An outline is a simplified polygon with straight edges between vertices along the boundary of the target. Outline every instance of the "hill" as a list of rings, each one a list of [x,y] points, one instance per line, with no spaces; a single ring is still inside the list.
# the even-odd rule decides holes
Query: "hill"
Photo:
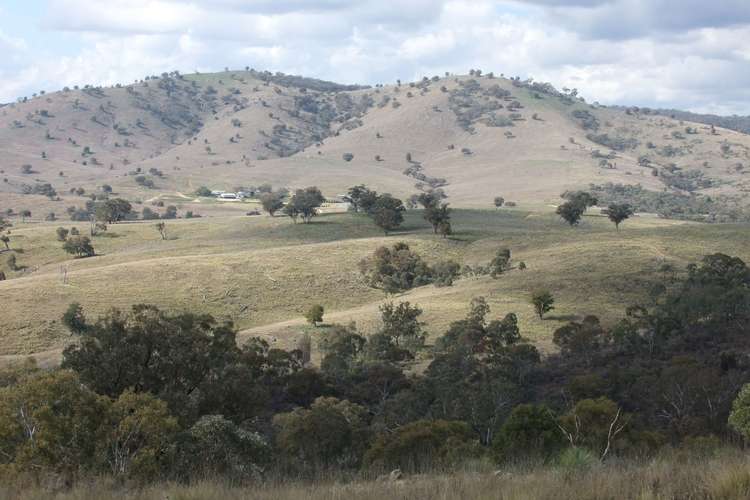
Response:
[[[83,87],[38,96],[0,109],[1,199],[2,208],[31,209],[40,215],[53,211],[60,217],[68,205],[82,206],[86,198],[69,193],[72,188],[95,194],[105,183],[125,198],[142,202],[169,196],[189,202],[197,186],[226,190],[266,183],[292,188],[315,184],[332,196],[359,182],[402,197],[437,186],[444,190],[455,207],[487,207],[495,195],[531,207],[555,203],[562,191],[612,183],[641,186],[651,192],[712,195],[744,211],[750,149],[750,137],[739,132],[635,110],[603,107],[587,104],[572,92],[559,92],[549,85],[485,75],[435,77],[416,82],[367,88],[255,71],[240,71],[211,74],[163,74],[129,85],[104,88]],[[50,184],[62,200],[52,203],[43,196],[45,182]]]

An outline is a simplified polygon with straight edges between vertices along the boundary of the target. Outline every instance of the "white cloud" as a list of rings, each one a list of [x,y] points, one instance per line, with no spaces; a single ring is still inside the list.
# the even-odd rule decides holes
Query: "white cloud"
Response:
[[[602,102],[685,108],[703,111],[750,113],[750,15],[746,0],[706,3],[689,0],[690,10],[676,0],[431,0],[121,0],[49,0],[49,14],[43,24],[51,37],[64,35],[75,38],[82,48],[61,58],[31,51],[24,41],[4,35],[0,20],[0,48],[5,56],[0,64],[0,101],[45,88],[49,90],[72,84],[124,82],[175,69],[185,72],[249,66],[353,83],[379,83],[449,72],[460,73],[472,68],[550,81],[557,86],[577,87],[585,97]]]

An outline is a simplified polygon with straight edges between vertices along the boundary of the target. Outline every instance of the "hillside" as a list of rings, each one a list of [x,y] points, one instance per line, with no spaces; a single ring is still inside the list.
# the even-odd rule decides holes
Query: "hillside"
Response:
[[[265,183],[292,188],[315,184],[332,196],[359,182],[404,197],[431,187],[441,187],[457,207],[487,207],[495,195],[531,207],[555,203],[562,191],[607,183],[640,184],[647,190],[734,196],[743,195],[749,189],[750,135],[630,109],[606,108],[587,104],[572,94],[559,92],[549,86],[486,75],[453,76],[372,88],[348,87],[315,80],[248,71],[190,75],[166,74],[129,85],[106,88],[67,89],[3,107],[0,111],[0,176],[0,208],[30,209],[39,216],[54,211],[59,218],[68,205],[82,206],[86,199],[69,192],[81,187],[88,195],[107,183],[121,196],[139,202],[172,195],[185,204],[199,185],[226,190]],[[34,185],[50,183],[62,200],[49,202]],[[345,152],[354,155],[350,162],[343,158]]]

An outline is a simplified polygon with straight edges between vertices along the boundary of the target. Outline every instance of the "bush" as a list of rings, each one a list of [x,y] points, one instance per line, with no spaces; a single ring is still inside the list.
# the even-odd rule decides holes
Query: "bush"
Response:
[[[365,455],[365,464],[369,467],[384,470],[399,469],[410,472],[428,471],[438,467],[447,467],[455,465],[466,459],[481,455],[481,449],[469,426],[464,422],[440,420],[432,421],[421,420],[404,425],[392,432],[379,435]]]
[[[517,461],[538,458],[547,459],[558,453],[565,443],[564,438],[558,426],[557,418],[551,410],[545,406],[541,405],[523,404],[514,408],[493,439],[492,447],[494,458],[499,462]]]
[[[345,161],[349,162],[353,160],[354,156],[352,153],[344,153],[342,156],[342,157]]]

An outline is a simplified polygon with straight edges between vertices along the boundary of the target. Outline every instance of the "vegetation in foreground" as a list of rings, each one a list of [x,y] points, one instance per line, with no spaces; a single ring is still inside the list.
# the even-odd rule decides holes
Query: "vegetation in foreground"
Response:
[[[146,485],[163,480],[186,484],[204,476],[248,487],[274,478],[371,477],[393,470],[392,477],[436,471],[457,472],[478,461],[507,469],[526,463],[557,464],[567,482],[602,479],[596,470],[609,470],[620,461],[654,459],[674,448],[702,450],[705,455],[750,436],[750,396],[747,329],[750,322],[750,270],[741,259],[712,253],[680,274],[668,269],[648,300],[633,305],[618,324],[606,329],[595,316],[571,321],[553,332],[559,354],[544,357],[522,336],[515,313],[495,318],[483,296],[472,300],[465,318],[455,322],[427,348],[419,306],[404,302],[383,305],[380,331],[366,338],[352,325],[335,325],[316,339],[325,355],[318,368],[310,363],[310,340],[291,351],[276,349],[256,337],[239,346],[233,326],[206,315],[166,312],[144,304],[126,312],[114,310],[92,322],[78,304],[72,304],[61,319],[78,341],[64,350],[62,368],[42,372],[31,363],[4,371],[0,391],[0,473],[8,485],[20,481],[80,486],[101,475],[123,484]],[[725,499],[747,490],[746,472],[727,481]],[[711,498],[713,485],[693,479],[694,496]],[[636,463],[617,470],[637,478],[645,469]],[[411,363],[421,352],[429,362],[422,371]]]

